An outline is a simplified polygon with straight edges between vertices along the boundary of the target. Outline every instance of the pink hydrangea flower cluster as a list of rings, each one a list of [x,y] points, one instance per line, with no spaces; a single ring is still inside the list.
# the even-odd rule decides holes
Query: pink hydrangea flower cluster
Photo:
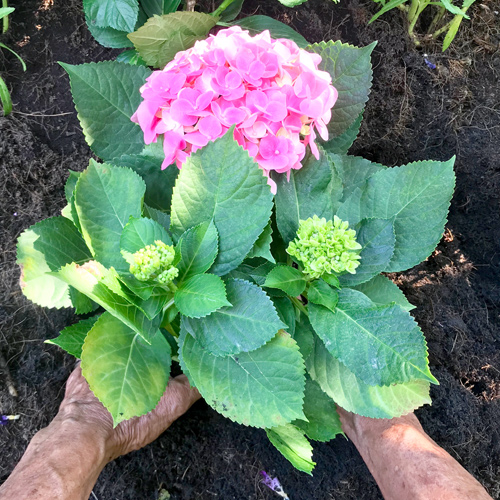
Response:
[[[268,177],[273,193],[277,186],[269,177],[270,170],[282,173],[301,168],[307,144],[317,159],[320,155],[315,142],[316,130],[324,140],[328,139],[327,123],[331,120],[331,110],[338,96],[328,73],[318,69],[321,58],[318,54],[306,52],[289,39],[271,39],[269,31],[253,36],[236,26],[221,31],[195,44],[193,48],[180,52],[163,70],[153,72],[141,90],[143,101],[131,119],[142,127],[146,144],[157,141],[158,136],[163,135],[165,158],[162,169],[174,163],[180,168],[190,153],[223,135],[234,125],[234,139],[252,156]]]

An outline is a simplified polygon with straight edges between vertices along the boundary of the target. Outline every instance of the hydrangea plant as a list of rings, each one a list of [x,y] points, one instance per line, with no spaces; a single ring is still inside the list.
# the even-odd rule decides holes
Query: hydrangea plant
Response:
[[[24,294],[35,303],[47,307],[72,307],[86,318],[66,328],[51,341],[79,359],[90,388],[109,411],[115,423],[152,411],[167,386],[172,361],[177,362],[211,407],[235,422],[264,429],[271,442],[300,470],[311,473],[314,465],[310,440],[327,441],[342,432],[335,405],[372,418],[394,418],[429,402],[429,386],[437,381],[429,370],[425,338],[410,312],[413,307],[385,273],[404,271],[429,257],[442,236],[454,185],[453,160],[418,162],[390,168],[347,154],[359,130],[372,79],[370,55],[374,45],[359,48],[333,41],[299,47],[288,40],[273,40],[268,32],[254,37],[234,27],[177,55],[162,71],[153,74],[148,68],[113,61],[64,67],[69,74],[76,108],[87,142],[103,163],[92,160],[84,172],[70,172],[65,191],[68,204],[60,216],[41,221],[22,233],[17,246]],[[272,141],[277,157],[269,163],[265,153]],[[162,44],[157,45],[156,61],[162,57]],[[237,55],[248,49],[248,57],[238,61]]]

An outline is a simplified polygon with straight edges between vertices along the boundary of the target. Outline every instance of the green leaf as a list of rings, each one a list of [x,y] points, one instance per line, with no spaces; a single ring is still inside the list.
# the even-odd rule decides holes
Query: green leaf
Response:
[[[296,318],[295,309],[292,303],[288,297],[273,297],[272,300],[277,312],[280,319],[286,326],[285,330],[294,338],[296,323]]]
[[[305,220],[314,215],[331,220],[337,208],[337,202],[342,195],[342,188],[339,177],[331,167],[331,161],[323,152],[318,161],[311,154],[306,158],[301,169],[290,171],[290,181],[284,174],[276,174],[272,175],[278,186],[275,198],[276,210],[276,220],[279,231],[286,243],[292,241],[296,236],[300,220]]]
[[[462,15],[458,15],[453,18],[443,41],[442,51],[447,50],[454,39],[457,33],[461,23],[464,17],[468,18],[470,16]]]
[[[146,344],[135,332],[110,314],[104,312],[88,334],[82,350],[82,372],[92,391],[112,415],[115,428],[122,421],[148,413],[155,408],[165,391],[170,376],[171,354],[170,345],[159,331],[151,340],[151,345]]]
[[[183,11],[150,18],[145,24],[136,31],[128,36],[133,43],[137,51],[147,64],[155,68],[162,68],[173,59],[177,52],[189,49],[198,40],[205,38],[217,22],[216,18],[205,13]]]
[[[143,210],[143,215],[159,223],[163,228],[168,229],[170,225],[170,215],[162,211],[148,206],[144,203]]]
[[[184,324],[188,332],[199,342],[200,346],[216,356],[225,356],[238,353],[251,351],[261,346],[273,338],[279,329],[287,327],[280,319],[272,302],[266,294],[257,286],[246,281],[230,279],[226,284],[227,301],[233,306],[225,307],[200,320],[183,318]]]
[[[62,330],[57,338],[46,340],[45,343],[57,345],[71,355],[79,359],[81,358],[83,344],[88,333],[99,318],[98,315],[87,319],[84,319],[77,323],[67,327]]]
[[[149,342],[151,338],[157,334],[161,317],[151,321],[144,313],[122,296],[109,289],[105,284],[100,281],[104,274],[104,270],[95,262],[91,262],[83,266],[79,266],[75,264],[69,264],[65,266],[57,273],[57,277],[75,288],[86,295],[95,302],[104,308],[110,313]]]
[[[212,265],[217,255],[218,249],[218,235],[213,221],[204,222],[187,230],[181,237],[177,246],[180,251],[180,260],[176,266],[179,270],[178,283],[182,283],[185,280],[193,276],[206,272]]]
[[[133,47],[132,42],[127,38],[128,31],[117,30],[110,27],[102,28],[92,24],[91,20],[86,15],[86,23],[89,30],[92,35],[97,42],[107,48],[124,48]]]
[[[0,19],[1,19],[9,15],[16,10],[14,9],[16,8],[8,7],[3,7],[1,8],[0,9]]]
[[[175,304],[180,312],[184,315],[193,318],[202,318],[223,307],[231,307],[231,303],[227,300],[224,282],[218,276],[211,274],[199,274],[188,279],[175,291]]]
[[[148,18],[155,15],[159,15],[168,14],[177,11],[178,8],[182,0],[141,0],[141,6],[144,10]]]
[[[339,289],[341,288],[340,283],[340,282],[337,276],[333,274],[324,274],[321,279],[331,286],[332,287]]]
[[[362,247],[360,254],[361,258],[360,263],[355,274],[346,274],[339,276],[339,280],[342,286],[346,286],[351,287],[369,280],[384,270],[390,261],[394,253],[395,243],[395,238],[392,221],[384,219],[364,219],[356,228],[356,240]]]
[[[33,302],[44,307],[71,307],[71,303],[67,285],[48,273],[56,271],[66,264],[73,262],[81,264],[91,259],[91,254],[79,232],[71,221],[64,217],[60,216],[43,220],[27,229],[20,235],[17,245],[17,263],[21,268],[21,287],[24,295]]]
[[[329,352],[365,383],[369,385],[387,385],[419,379],[437,383],[428,368],[426,342],[420,329],[411,316],[397,305],[377,306],[367,297],[360,292],[348,289],[344,289],[339,292],[339,300],[335,313],[315,304],[308,304],[309,318],[315,331],[325,344]]]
[[[97,309],[98,305],[91,300],[86,296],[74,288],[70,286],[69,289],[69,294],[72,306],[75,308],[75,314],[86,314],[91,312]]]
[[[64,188],[65,192],[65,197],[68,203],[70,203],[72,198],[73,198],[75,187],[80,175],[81,175],[81,172],[77,172],[75,171],[69,170],[69,175]]]
[[[343,188],[343,193],[340,200],[343,202],[358,188],[363,187],[365,183],[371,176],[380,171],[386,169],[385,166],[375,163],[360,157],[336,154],[329,154],[329,159],[333,162],[334,166],[340,177]]]
[[[427,258],[435,248],[442,236],[455,183],[453,168],[454,158],[446,162],[432,161],[417,162],[400,167],[390,168],[379,172],[368,179],[364,187],[356,189],[340,208],[337,215],[342,219],[354,224],[365,218],[393,219],[396,242],[394,254],[385,271],[394,272],[409,269]]]
[[[97,260],[107,267],[113,267],[117,270],[128,270],[128,266],[120,252],[120,240],[123,229],[131,217],[140,218],[142,209],[142,201],[145,189],[144,183],[140,177],[130,169],[101,164],[91,160],[88,168],[81,174],[76,186],[75,197],[75,203],[84,238]]]
[[[272,227],[270,222],[268,224],[260,235],[247,256],[247,258],[252,258],[261,257],[265,259],[274,264],[275,260],[271,252],[272,234]]]
[[[149,245],[154,245],[156,241],[160,240],[168,245],[173,245],[172,241],[168,233],[160,224],[149,218],[137,218],[131,217],[126,225],[123,229],[120,240],[120,249],[125,258],[133,254]]]
[[[424,404],[431,404],[429,393],[429,382],[422,380],[414,380],[406,383],[387,386],[370,386],[365,384],[329,353],[320,339],[316,337],[313,350],[306,362],[308,373],[337,404],[346,410],[364,416],[372,418],[393,418],[409,413]]]
[[[135,49],[132,49],[121,52],[115,59],[118,62],[122,62],[133,65],[139,65],[146,66],[145,62],[139,55]]]
[[[363,111],[347,130],[340,135],[322,143],[322,147],[329,153],[345,155],[353,144],[359,133],[361,124],[363,117]]]
[[[301,313],[296,323],[295,332],[293,335],[294,340],[296,341],[299,347],[301,353],[304,359],[307,359],[311,353],[313,348],[315,334],[307,316],[307,315]]]
[[[3,116],[6,116],[10,114],[12,110],[12,102],[9,90],[3,79],[0,76],[0,103],[2,104],[3,112]]]
[[[352,288],[363,293],[373,302],[378,305],[385,305],[393,303],[397,304],[403,309],[409,312],[415,308],[406,298],[402,291],[398,287],[398,286],[385,276],[381,275],[373,277],[370,281],[358,285]]]
[[[370,24],[380,17],[383,14],[401,5],[407,1],[408,0],[389,0],[381,9],[381,10],[374,15],[370,20],[368,24]]]
[[[264,285],[265,287],[276,288],[282,290],[291,296],[298,296],[305,290],[306,282],[303,275],[299,270],[289,266],[283,265],[279,265],[274,268],[271,271],[267,276]]]
[[[226,23],[234,20],[238,16],[241,11],[244,0],[234,0],[220,15],[219,19],[221,23]]]
[[[141,66],[134,66],[113,61],[84,64],[75,66],[64,63],[60,63],[70,76],[71,89],[80,122],[87,142],[96,155],[105,160],[109,160],[125,154],[139,154],[145,146],[141,128],[130,120],[131,116],[135,112],[141,101],[141,96],[139,90],[151,72],[148,68]]]
[[[453,3],[449,0],[440,0],[440,2],[446,9],[447,10],[454,15],[457,16],[466,17],[464,18],[469,19],[469,16],[464,13],[458,6],[453,5]]]
[[[184,231],[202,222],[213,220],[219,235],[219,253],[210,271],[222,276],[238,266],[250,251],[253,245],[268,223],[272,207],[272,195],[265,176],[243,148],[237,144],[230,129],[225,135],[190,156],[183,165],[176,183],[172,200],[171,230],[175,238],[180,236]]]
[[[286,424],[269,429],[266,429],[266,434],[271,442],[286,459],[290,461],[293,466],[299,470],[312,475],[312,471],[316,463],[312,461],[312,447],[308,439],[304,436],[304,432],[292,424]]]
[[[332,439],[337,435],[343,433],[339,416],[337,412],[335,403],[320,387],[317,383],[306,376],[306,381],[304,403],[304,414],[308,420],[299,420],[293,421],[294,425],[302,429],[309,438],[317,441],[326,442]]]
[[[114,159],[110,163],[117,166],[129,167],[141,176],[146,184],[146,191],[144,199],[145,203],[149,206],[156,209],[169,212],[170,210],[173,188],[180,170],[174,165],[162,170],[162,163],[164,159],[164,155],[161,143],[155,144],[147,145],[141,153],[137,155],[124,155]]]
[[[337,41],[329,41],[307,46],[308,51],[317,53],[322,57],[322,61],[319,65],[319,69],[326,71],[332,76],[332,83],[338,92],[338,98],[334,106],[331,119],[328,125],[328,129],[330,133],[330,139],[341,135],[353,124],[362,112],[368,99],[368,95],[371,87],[372,79],[371,54],[377,42],[375,42],[365,47],[359,48]]]
[[[281,4],[285,5],[284,6],[292,8],[306,2],[308,0],[279,0]]]
[[[83,5],[85,14],[88,18],[91,24],[103,28],[110,27],[117,30],[129,32],[133,31],[138,17],[139,7],[137,0],[83,0]]]
[[[286,333],[279,333],[269,342],[256,350],[223,357],[216,356],[203,349],[201,345],[185,331],[181,331],[182,347],[179,354],[182,368],[184,372],[188,371],[195,385],[209,405],[224,416],[244,425],[263,428],[282,425],[298,418],[304,418],[302,408],[303,394],[305,382],[304,373],[304,363],[295,341]]]
[[[315,304],[323,306],[330,310],[331,312],[335,313],[335,309],[338,302],[338,292],[330,287],[324,280],[320,279],[311,283],[309,287],[307,297],[309,302]]]
[[[289,26],[265,15],[254,15],[232,22],[231,25],[237,25],[244,29],[249,31],[252,36],[268,29],[273,39],[286,38],[294,41],[300,48],[304,48],[308,47],[308,41],[301,35]]]

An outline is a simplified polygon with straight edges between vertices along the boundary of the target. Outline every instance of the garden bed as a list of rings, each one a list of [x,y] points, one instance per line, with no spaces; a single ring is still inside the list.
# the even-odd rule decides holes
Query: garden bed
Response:
[[[457,185],[444,238],[430,259],[408,272],[392,276],[416,307],[414,313],[428,339],[431,368],[442,385],[430,389],[434,405],[417,411],[426,431],[484,484],[494,499],[500,497],[500,240],[499,204],[500,194],[500,59],[499,2],[486,1],[471,10],[472,23],[465,22],[451,48],[442,55],[438,43],[418,50],[405,38],[404,21],[398,12],[391,12],[370,26],[366,24],[377,7],[372,3],[347,0],[337,6],[329,0],[312,0],[292,11],[275,2],[245,1],[244,14],[264,13],[290,25],[312,42],[333,38],[359,45],[379,40],[373,56],[374,84],[359,138],[350,152],[390,166],[423,159],[445,160],[456,154]],[[0,413],[21,414],[21,418],[0,429],[0,482],[4,480],[18,461],[33,434],[53,418],[63,394],[63,385],[74,364],[72,358],[42,341],[55,335],[74,318],[70,311],[46,311],[26,301],[18,286],[19,272],[15,263],[15,243],[20,231],[43,218],[58,214],[65,202],[63,188],[68,169],[84,170],[91,154],[83,138],[70,95],[68,79],[57,60],[74,64],[109,59],[118,53],[99,46],[87,31],[79,1],[28,0],[19,5],[11,20],[11,31],[2,38],[24,58],[29,68],[25,74],[11,55],[0,61],[0,70],[11,88],[15,109],[9,117],[0,119],[1,282],[0,319]],[[168,491],[173,499],[271,499],[277,497],[259,482],[261,469],[279,478],[291,499],[374,499],[382,497],[353,445],[341,437],[332,442],[316,444],[314,458],[318,464],[312,478],[295,470],[268,441],[264,431],[235,425],[200,402],[153,444],[107,466],[93,491],[98,499],[156,499],[161,488]],[[17,398],[8,393],[10,383],[18,390]]]

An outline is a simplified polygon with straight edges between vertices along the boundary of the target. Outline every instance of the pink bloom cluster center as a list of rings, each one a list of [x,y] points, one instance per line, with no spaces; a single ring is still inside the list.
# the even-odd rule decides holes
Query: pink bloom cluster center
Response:
[[[162,134],[165,157],[162,169],[174,163],[180,168],[190,154],[225,134],[234,125],[234,139],[252,156],[268,177],[270,171],[282,173],[301,168],[307,144],[318,159],[319,152],[315,142],[316,130],[324,141],[328,139],[327,125],[331,118],[331,110],[338,96],[328,73],[318,69],[321,58],[318,54],[306,52],[289,39],[273,40],[267,30],[253,37],[238,26],[221,31],[195,44],[193,48],[180,52],[163,70],[153,72],[141,89],[143,100],[131,119],[142,127],[146,144],[154,143]],[[276,193],[276,184],[269,178],[272,192]]]

